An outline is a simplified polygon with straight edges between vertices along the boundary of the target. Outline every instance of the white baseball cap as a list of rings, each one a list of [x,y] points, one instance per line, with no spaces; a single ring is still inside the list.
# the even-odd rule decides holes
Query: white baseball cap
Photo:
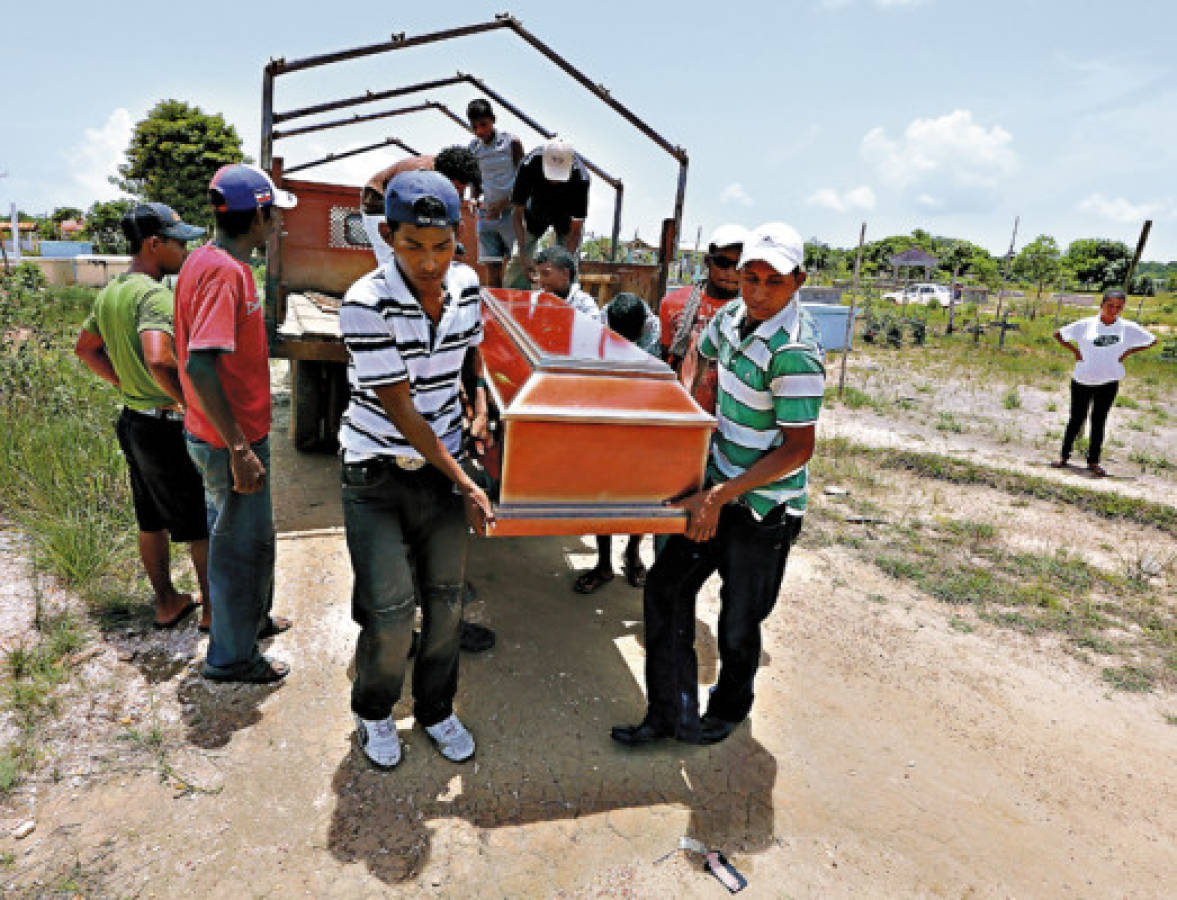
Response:
[[[791,274],[797,268],[804,268],[804,243],[800,234],[793,227],[781,222],[769,222],[761,225],[751,231],[745,240],[739,263],[739,269],[753,261],[762,261],[767,263],[779,273],[783,275]]]
[[[748,230],[738,224],[727,223],[717,227],[710,237],[708,247],[719,249],[734,246],[742,246],[747,238]]]
[[[542,160],[544,177],[550,181],[567,182],[571,176],[574,160],[574,151],[570,142],[556,135],[544,145]]]

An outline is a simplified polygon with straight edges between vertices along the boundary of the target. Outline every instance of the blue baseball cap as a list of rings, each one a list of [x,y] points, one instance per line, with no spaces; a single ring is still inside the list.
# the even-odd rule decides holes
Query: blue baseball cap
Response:
[[[247,211],[269,206],[276,206],[283,209],[295,208],[298,200],[294,194],[277,188],[268,174],[256,166],[245,164],[232,164],[221,167],[210,181],[209,188],[214,208],[217,212],[234,211]]]
[[[461,221],[460,198],[451,180],[433,170],[413,170],[398,174],[389,181],[385,190],[385,217],[389,223],[410,223],[422,227],[454,227]],[[416,203],[425,198],[435,199],[444,206],[445,216],[433,216],[415,211]]]

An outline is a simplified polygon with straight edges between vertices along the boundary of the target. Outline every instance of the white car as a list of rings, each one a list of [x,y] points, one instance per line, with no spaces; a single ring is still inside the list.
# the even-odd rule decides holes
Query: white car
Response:
[[[898,304],[907,303],[917,303],[926,305],[933,299],[943,306],[949,305],[950,297],[950,291],[946,286],[930,283],[916,283],[907,286],[905,290],[882,293],[882,299],[894,301]]]

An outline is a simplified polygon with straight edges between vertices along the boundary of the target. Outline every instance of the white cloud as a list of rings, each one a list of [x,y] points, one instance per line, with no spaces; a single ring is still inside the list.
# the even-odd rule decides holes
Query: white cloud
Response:
[[[114,199],[122,195],[121,191],[108,180],[117,174],[117,166],[124,161],[124,155],[132,137],[133,123],[131,114],[126,108],[116,108],[101,127],[85,129],[83,140],[65,153],[70,175],[75,183],[85,194],[84,199],[79,198],[79,205],[85,206],[95,201]]]
[[[863,185],[841,193],[831,188],[818,189],[805,200],[807,205],[824,208],[837,212],[844,212],[855,209],[869,210],[874,209],[876,202],[876,196],[873,190],[868,186]]]
[[[994,190],[1018,169],[1018,158],[1012,147],[1013,136],[999,124],[987,127],[975,121],[970,110],[957,110],[937,118],[920,118],[910,122],[900,137],[892,140],[881,126],[872,129],[864,136],[860,150],[863,159],[873,168],[882,185],[901,191],[910,190],[929,197],[936,197],[944,207],[958,210],[983,208],[992,204]]]
[[[733,182],[725,187],[720,194],[720,202],[726,204],[733,203],[745,206],[750,206],[754,205],[754,201],[747,193],[741,183],[737,182]]]
[[[1088,196],[1077,205],[1079,210],[1119,223],[1133,223],[1165,213],[1166,203],[1134,203],[1122,197],[1109,198],[1097,192]],[[1173,204],[1168,204],[1167,214],[1171,216],[1174,212]]]

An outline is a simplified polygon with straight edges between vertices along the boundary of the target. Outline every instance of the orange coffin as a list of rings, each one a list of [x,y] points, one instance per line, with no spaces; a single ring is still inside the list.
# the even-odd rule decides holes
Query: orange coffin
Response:
[[[500,536],[629,533],[682,533],[686,516],[662,502],[701,486],[714,419],[696,404],[666,365],[550,294],[495,289],[484,291],[485,335],[482,350],[491,397],[501,422],[499,459],[486,467],[499,481],[497,524],[489,534]]]

